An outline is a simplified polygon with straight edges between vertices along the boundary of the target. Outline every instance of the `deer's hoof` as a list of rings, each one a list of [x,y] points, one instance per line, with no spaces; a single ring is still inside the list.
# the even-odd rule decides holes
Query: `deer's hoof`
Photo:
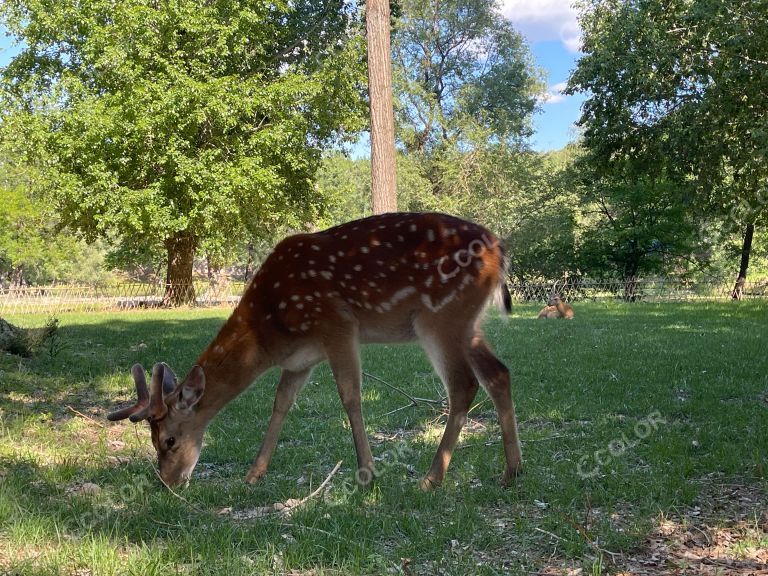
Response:
[[[262,470],[253,468],[247,473],[245,480],[247,484],[254,484],[258,482],[262,478],[266,472],[266,470]]]
[[[434,490],[440,487],[441,483],[432,479],[427,476],[423,478],[420,482],[420,490],[424,492],[429,492]]]
[[[505,470],[501,480],[501,484],[506,487],[508,487],[514,484],[517,478],[523,475],[523,469],[522,464],[513,469],[509,469]]]

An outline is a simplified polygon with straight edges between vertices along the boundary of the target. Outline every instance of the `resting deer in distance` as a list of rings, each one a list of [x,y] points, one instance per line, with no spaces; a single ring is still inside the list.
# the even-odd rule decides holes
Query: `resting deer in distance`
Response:
[[[282,370],[264,440],[245,481],[253,484],[267,472],[285,416],[315,365],[327,359],[349,420],[357,456],[357,481],[365,485],[373,479],[374,463],[361,412],[361,367],[358,349],[362,343],[420,342],[445,387],[449,401],[449,413],[440,446],[420,487],[428,489],[441,485],[471,403],[481,384],[489,394],[499,417],[506,462],[502,480],[508,484],[521,470],[521,450],[508,370],[487,346],[480,327],[482,312],[504,281],[504,256],[498,238],[480,226],[442,213],[390,213],[350,222],[318,233],[293,235],[279,242],[250,282],[235,310],[181,384],[166,364],[155,364],[148,388],[143,367],[136,365],[132,370],[138,397],[136,404],[109,414],[109,420],[149,421],[161,478],[169,487],[187,482],[199,458],[205,429],[213,417],[269,367],[279,366]]]
[[[571,305],[563,302],[559,294],[553,294],[550,298],[547,305],[539,312],[538,317],[546,319],[559,318],[572,319],[574,316],[574,312]]]

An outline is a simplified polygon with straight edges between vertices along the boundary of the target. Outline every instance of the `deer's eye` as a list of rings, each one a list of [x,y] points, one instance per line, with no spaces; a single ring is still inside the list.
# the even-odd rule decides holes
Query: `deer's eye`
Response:
[[[166,447],[167,449],[171,449],[174,446],[175,442],[175,438],[173,437],[169,437],[166,441]]]

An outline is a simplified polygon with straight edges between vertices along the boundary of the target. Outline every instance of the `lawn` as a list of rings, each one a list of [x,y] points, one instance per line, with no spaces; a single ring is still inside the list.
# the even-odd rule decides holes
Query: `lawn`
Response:
[[[164,311],[60,316],[61,329],[55,339],[33,360],[0,355],[0,574],[185,574],[539,574],[662,573],[751,574],[768,567],[768,301],[651,304],[577,303],[574,321],[536,321],[536,308],[519,304],[508,321],[492,315],[486,323],[487,338],[512,371],[526,472],[511,489],[499,486],[503,457],[494,408],[481,390],[442,488],[428,494],[418,491],[418,479],[428,468],[445,422],[441,407],[424,401],[414,406],[406,396],[374,378],[365,377],[363,401],[366,423],[381,474],[372,489],[356,490],[353,481],[355,458],[351,435],[327,365],[319,366],[289,415],[269,473],[254,487],[243,481],[267,425],[277,374],[264,376],[213,420],[191,485],[172,494],[154,476],[148,426],[105,421],[108,410],[133,398],[130,365],[164,360],[183,376],[229,313],[222,310]],[[377,346],[364,349],[364,371],[419,398],[440,399],[443,389],[419,348],[412,346]],[[42,325],[45,317],[21,316],[6,318],[20,325]],[[327,478],[326,489],[290,508],[311,494]],[[328,478],[338,460],[342,468]]]

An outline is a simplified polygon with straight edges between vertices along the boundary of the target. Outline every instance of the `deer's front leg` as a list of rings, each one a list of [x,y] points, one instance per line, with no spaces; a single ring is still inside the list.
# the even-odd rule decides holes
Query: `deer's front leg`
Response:
[[[246,477],[246,482],[253,484],[262,477],[266,472],[276,446],[285,417],[293,404],[297,395],[307,380],[311,372],[311,368],[301,371],[295,372],[283,370],[277,388],[272,412],[266,433],[258,454]]]
[[[350,327],[343,335],[337,333],[333,343],[327,347],[327,357],[336,382],[339,395],[347,414],[352,431],[357,457],[358,470],[356,476],[357,482],[363,486],[370,484],[374,476],[374,463],[366,432],[361,409],[361,381],[362,377],[359,353],[359,345],[356,327]]]

